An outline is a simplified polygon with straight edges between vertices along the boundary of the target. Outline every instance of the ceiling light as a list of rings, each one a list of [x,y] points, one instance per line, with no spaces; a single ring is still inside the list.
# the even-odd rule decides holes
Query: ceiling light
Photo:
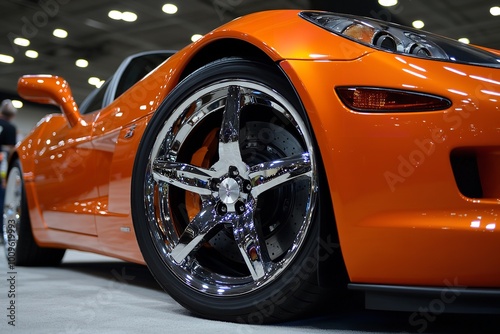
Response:
[[[56,37],[61,38],[66,38],[68,36],[68,32],[66,30],[58,28],[53,31],[53,35]]]
[[[168,14],[174,14],[178,11],[178,7],[177,6],[173,4],[168,3],[164,5],[163,4],[162,11]]]
[[[469,44],[470,42],[470,40],[469,39],[464,37],[465,38],[462,38],[458,39],[458,41],[465,44]]]
[[[13,100],[11,101],[13,106],[18,109],[22,108],[23,106],[23,102],[18,100]]]
[[[194,34],[193,36],[192,34],[191,41],[194,42],[195,42],[203,36],[200,34]]]
[[[100,83],[101,79],[100,79],[97,77],[91,77],[88,79],[88,83],[91,85],[95,85],[94,86]]]
[[[82,68],[86,68],[88,65],[89,64],[87,60],[83,59],[77,59],[75,63],[76,66]]]
[[[495,6],[490,8],[490,14],[494,16],[500,16],[500,8],[499,6]]]
[[[133,22],[137,20],[138,16],[133,12],[128,11],[122,12],[121,12],[117,10],[110,10],[112,11],[108,12],[108,17],[115,20],[122,20],[128,22]]]
[[[30,41],[27,39],[19,37],[15,38],[13,42],[15,42],[13,43],[20,46],[24,46],[25,47],[30,45]]]
[[[378,0],[378,2],[381,6],[388,7],[394,6],[399,2],[396,0]]]
[[[100,88],[105,82],[105,80],[101,80],[100,78],[96,77],[91,77],[88,79],[88,83],[91,85],[95,86],[96,88]]]
[[[6,63],[10,64],[14,62],[14,58],[11,56],[3,54],[0,54],[0,62]]]
[[[122,18],[122,13],[120,11],[114,10],[112,10],[108,12],[108,17],[110,17],[112,19],[117,20],[121,20]]]
[[[34,50],[28,50],[25,52],[25,56],[30,58],[34,58],[33,59],[38,57],[38,52]]]
[[[417,29],[422,29],[425,25],[423,21],[421,20],[416,20],[412,22],[412,26]]]
[[[124,21],[129,22],[133,22],[137,20],[137,15],[135,13],[127,11],[126,11],[122,13],[122,15],[121,19]]]

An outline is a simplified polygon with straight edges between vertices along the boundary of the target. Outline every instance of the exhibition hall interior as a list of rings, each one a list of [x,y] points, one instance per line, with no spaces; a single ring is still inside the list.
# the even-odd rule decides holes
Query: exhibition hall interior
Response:
[[[16,130],[16,147],[5,140],[4,123],[0,123],[0,133],[3,223],[0,259],[0,333],[216,333],[498,333],[500,329],[500,265],[499,261],[500,147],[500,1],[493,0],[4,0],[0,2],[0,83],[1,121],[13,124]]]

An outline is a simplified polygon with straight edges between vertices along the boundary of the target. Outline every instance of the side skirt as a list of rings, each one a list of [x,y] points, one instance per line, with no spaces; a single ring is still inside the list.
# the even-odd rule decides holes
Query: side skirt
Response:
[[[414,311],[440,313],[459,313],[482,314],[500,314],[500,289],[490,289],[459,287],[453,285],[442,287],[422,287],[368,284],[354,284],[352,283],[348,285],[349,289],[364,292],[365,298],[365,306],[367,309],[380,310],[389,310],[413,312]]]

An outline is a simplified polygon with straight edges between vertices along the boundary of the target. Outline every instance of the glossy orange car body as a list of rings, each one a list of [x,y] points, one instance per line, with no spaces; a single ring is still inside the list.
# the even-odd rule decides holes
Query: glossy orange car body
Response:
[[[130,201],[131,181],[134,158],[142,134],[152,115],[181,79],[201,65],[214,45],[225,50],[224,56],[230,56],[234,45],[244,45],[263,54],[282,68],[295,88],[308,114],[325,169],[344,260],[351,283],[423,286],[444,286],[449,282],[467,287],[500,288],[500,101],[500,69],[430,60],[377,50],[345,39],[304,21],[296,11],[273,11],[240,18],[215,30],[177,53],[105,108],[87,115],[80,115],[65,80],[51,77],[28,77],[20,80],[19,93],[26,99],[61,105],[64,114],[48,115],[17,148],[25,180],[33,233],[39,245],[91,251],[139,263],[145,263],[137,244],[131,217]],[[338,98],[335,88],[341,86],[384,87],[431,94],[449,99],[452,107],[437,111],[368,114],[351,110]],[[483,194],[480,198],[472,198],[460,193],[449,157],[463,153],[476,155]],[[30,87],[39,86],[35,81],[44,81],[47,93],[42,96]]]

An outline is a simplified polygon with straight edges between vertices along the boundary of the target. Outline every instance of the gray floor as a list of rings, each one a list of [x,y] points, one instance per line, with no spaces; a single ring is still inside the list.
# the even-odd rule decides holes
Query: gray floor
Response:
[[[57,268],[32,268],[22,267],[14,268],[15,275],[10,274],[4,254],[0,250],[0,333],[177,333],[229,333],[242,334],[265,333],[397,333],[405,332],[416,333],[500,333],[500,316],[458,316],[442,314],[424,321],[422,316],[411,318],[412,314],[396,312],[353,311],[328,315],[317,318],[271,326],[253,326],[205,320],[196,317],[185,310],[160,289],[145,267],[120,261],[106,257],[74,251],[68,251],[61,266]],[[9,325],[9,304],[15,300],[15,327]],[[9,280],[10,276],[15,276],[13,287],[15,291],[15,299],[8,296],[11,287]]]

